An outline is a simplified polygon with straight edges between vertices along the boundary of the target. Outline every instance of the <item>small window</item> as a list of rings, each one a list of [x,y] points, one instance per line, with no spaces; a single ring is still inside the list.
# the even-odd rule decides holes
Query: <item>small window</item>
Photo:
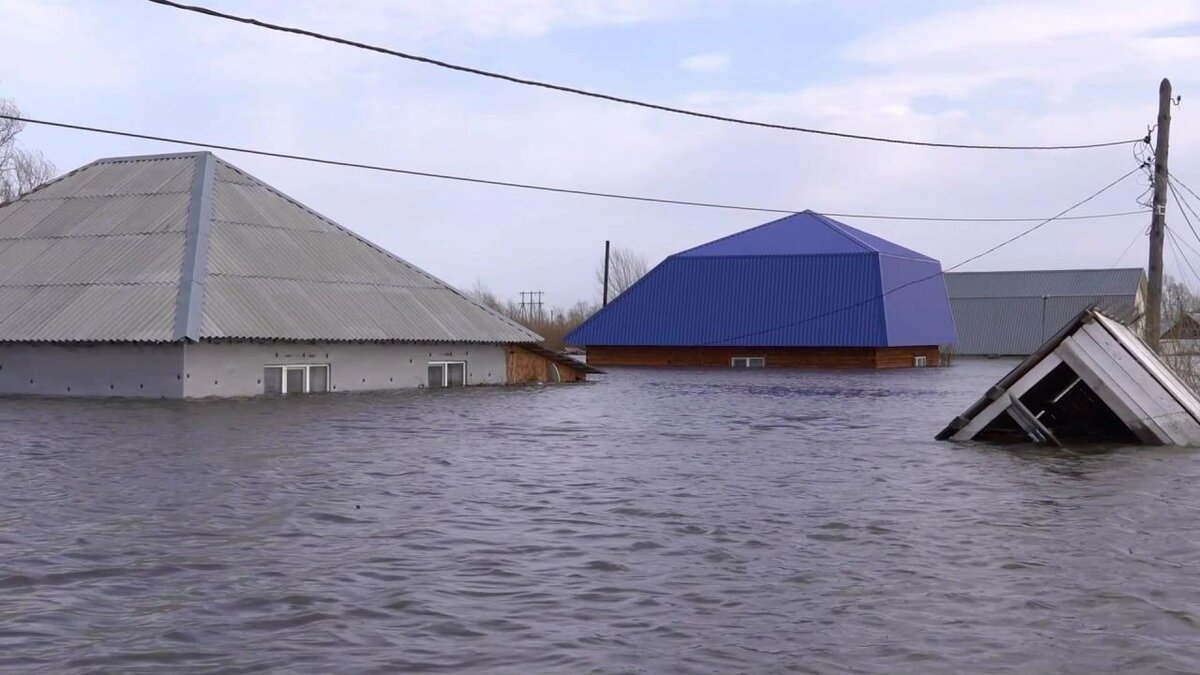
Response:
[[[285,365],[265,366],[264,371],[263,382],[264,394],[282,394],[323,393],[329,391],[329,364],[306,365]]]
[[[309,366],[309,387],[308,391],[311,393],[324,393],[328,391],[328,366],[325,365]]]
[[[731,360],[731,366],[736,369],[757,368],[765,368],[765,357],[733,357]]]
[[[913,363],[913,367],[927,367],[927,356],[914,356]]]
[[[270,395],[283,393],[282,382],[282,367],[265,367],[263,381],[264,389],[264,393]]]
[[[306,391],[306,368],[302,366],[300,367],[291,367],[285,368],[285,393],[298,393]]]
[[[428,384],[429,388],[452,387],[458,387],[466,385],[466,363],[459,361],[454,362],[430,362],[428,366]]]

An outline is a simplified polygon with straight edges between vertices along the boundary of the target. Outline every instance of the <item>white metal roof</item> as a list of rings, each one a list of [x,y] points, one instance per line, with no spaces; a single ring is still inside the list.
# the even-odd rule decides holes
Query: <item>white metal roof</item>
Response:
[[[541,338],[508,318],[475,303],[444,282],[362,238],[208,152],[100,159],[0,207],[0,341],[163,341],[217,339],[261,339],[347,341],[537,342]]]

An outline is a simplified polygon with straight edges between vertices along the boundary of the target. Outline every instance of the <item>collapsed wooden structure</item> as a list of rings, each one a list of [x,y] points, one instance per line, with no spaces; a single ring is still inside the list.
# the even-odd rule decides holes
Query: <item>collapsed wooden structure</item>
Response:
[[[1002,379],[964,413],[956,417],[936,438],[940,440],[982,440],[1055,444],[1110,441],[1159,445],[1200,445],[1200,400],[1131,329],[1093,308],[1082,313]]]

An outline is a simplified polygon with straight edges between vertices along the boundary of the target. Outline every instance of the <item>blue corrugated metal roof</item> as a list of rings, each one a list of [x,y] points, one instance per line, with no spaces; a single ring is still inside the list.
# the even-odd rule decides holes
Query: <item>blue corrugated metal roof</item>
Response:
[[[677,253],[679,257],[723,256],[809,255],[875,253],[933,261],[926,256],[812,211],[804,211]]]
[[[814,213],[804,212],[673,255],[566,337],[570,345],[691,346],[816,346],[855,347],[947,344],[955,341],[954,327],[937,261]]]

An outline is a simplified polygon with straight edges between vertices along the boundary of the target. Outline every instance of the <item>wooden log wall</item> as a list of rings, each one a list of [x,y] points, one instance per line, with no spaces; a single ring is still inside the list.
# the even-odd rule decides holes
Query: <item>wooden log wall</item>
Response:
[[[562,382],[578,382],[586,380],[586,374],[565,364],[555,363],[543,356],[518,347],[514,346],[509,348],[507,358],[507,383],[514,384],[549,383],[554,381],[552,370],[556,366]]]
[[[893,347],[880,348],[870,347],[777,347],[739,348],[712,346],[700,347],[619,346],[588,346],[587,351],[588,364],[598,367],[613,366],[670,367],[731,367],[731,359],[735,357],[764,357],[766,368],[891,368],[913,367],[914,356],[926,356],[928,366],[939,366],[940,355],[938,346]]]

